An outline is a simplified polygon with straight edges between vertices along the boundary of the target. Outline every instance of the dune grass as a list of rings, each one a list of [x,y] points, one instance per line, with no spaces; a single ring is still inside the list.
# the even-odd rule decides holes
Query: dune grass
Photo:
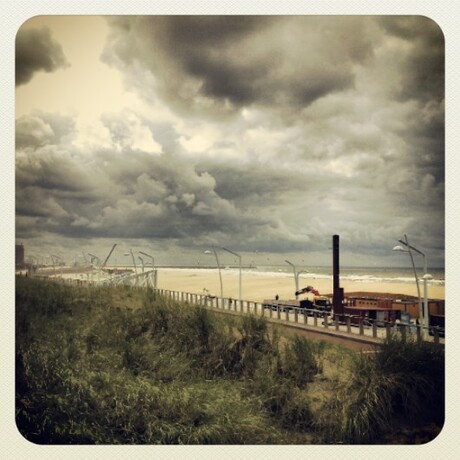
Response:
[[[395,442],[394,433],[402,427],[432,424],[442,427],[444,362],[441,348],[390,340],[372,354],[355,353],[298,336],[285,337],[260,317],[216,315],[203,307],[179,303],[159,296],[151,290],[137,290],[125,287],[113,288],[71,287],[33,279],[17,278],[16,295],[16,419],[19,430],[27,440],[41,444],[283,444]]]

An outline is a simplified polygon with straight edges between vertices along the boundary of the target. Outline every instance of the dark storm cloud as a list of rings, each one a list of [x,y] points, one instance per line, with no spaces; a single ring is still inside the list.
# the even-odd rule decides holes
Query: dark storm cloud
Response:
[[[360,40],[360,34],[368,29],[368,24],[353,17],[336,18],[334,23],[326,17],[175,17],[136,17],[111,19],[112,34],[110,44],[104,52],[105,61],[119,66],[136,68],[136,62],[142,62],[142,68],[154,75],[158,88],[169,101],[188,110],[205,108],[226,112],[232,109],[253,104],[302,107],[327,94],[351,87],[354,81],[353,65],[369,57],[372,51],[371,42]],[[149,98],[149,89],[145,88],[144,96]],[[141,87],[140,82],[131,84]],[[132,79],[142,78],[139,74]]]
[[[306,251],[328,249],[330,234],[339,233],[350,254],[389,255],[393,241],[407,233],[416,245],[433,251],[441,262],[444,230],[444,126],[443,45],[441,32],[425,19],[354,17],[266,17],[231,18],[209,17],[116,17],[109,22],[112,31],[103,58],[122,71],[129,89],[151,103],[151,118],[127,109],[121,113],[104,114],[100,120],[100,143],[76,142],[77,132],[72,120],[37,112],[17,120],[17,238],[40,234],[62,236],[69,239],[110,238],[149,240],[183,248],[195,248],[224,245],[239,251]],[[148,133],[160,148],[150,148],[138,140]]]
[[[68,64],[60,44],[52,37],[49,29],[44,27],[40,29],[27,29],[21,28],[18,32],[16,38],[16,59],[15,63],[16,69],[16,85],[23,85],[30,81],[35,73],[41,71],[52,72],[58,69],[68,66]]]
[[[72,236],[105,236],[125,238],[153,237],[166,238],[194,237],[217,231],[237,230],[240,225],[248,225],[254,218],[236,209],[232,202],[221,197],[215,190],[216,180],[206,171],[197,172],[191,163],[181,163],[181,158],[169,154],[156,156],[127,149],[117,152],[105,150],[94,151],[88,156],[70,145],[44,146],[36,143],[32,148],[30,144],[25,148],[18,150],[16,166],[16,207],[18,218],[33,220],[35,228],[40,227],[43,231]],[[45,122],[37,117],[36,123],[41,126]],[[22,227],[18,226],[19,236]]]
[[[401,77],[400,87],[396,89],[395,96],[399,99],[408,99],[412,98],[426,100],[444,98],[445,74],[445,42],[443,33],[439,26],[431,19],[419,16],[395,17],[382,17],[379,22],[388,34],[400,38],[403,46],[398,50],[399,69]]]

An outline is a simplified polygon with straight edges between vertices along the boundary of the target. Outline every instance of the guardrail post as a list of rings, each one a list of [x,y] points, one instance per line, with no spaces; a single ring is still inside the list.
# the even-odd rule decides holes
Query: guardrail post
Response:
[[[401,327],[401,333],[402,341],[405,342],[407,338],[407,328],[410,327],[410,326],[403,324],[399,326]]]
[[[334,314],[335,330],[338,331],[339,331],[339,315],[335,314]]]
[[[280,307],[278,305],[277,307],[277,319],[280,319],[281,315]]]
[[[385,323],[386,331],[386,337],[387,339],[390,338],[391,334],[391,324],[388,322]]]
[[[317,313],[315,312],[313,313],[314,321],[314,326],[317,327],[317,319],[318,319],[317,317]]]
[[[323,318],[324,318],[324,322],[323,322],[325,330],[326,329],[328,329],[328,319],[326,313]]]
[[[351,333],[351,318],[352,317],[348,316],[346,318],[347,329],[347,333]]]
[[[421,326],[419,325],[417,325],[416,331],[417,339],[417,343],[420,344],[422,340]]]
[[[242,299],[239,300],[240,306],[240,312],[243,313],[243,306],[244,304]]]
[[[377,336],[377,326],[376,321],[373,321],[372,326],[372,334],[375,339]]]
[[[364,335],[364,330],[363,317],[360,316],[359,319],[359,335]]]
[[[303,314],[303,323],[306,325],[308,325],[308,320],[307,316],[308,316],[306,311],[304,309]]]
[[[289,322],[289,309],[287,306],[285,309],[285,318],[286,322]]]
[[[294,319],[295,323],[298,323],[298,310],[299,309],[295,308],[294,313]]]

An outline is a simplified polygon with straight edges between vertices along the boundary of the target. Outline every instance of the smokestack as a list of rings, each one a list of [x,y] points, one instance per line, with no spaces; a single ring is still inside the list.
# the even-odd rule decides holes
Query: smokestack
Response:
[[[340,288],[340,279],[339,272],[340,274],[339,261],[339,235],[333,235],[333,307],[335,315],[343,315],[343,289]]]

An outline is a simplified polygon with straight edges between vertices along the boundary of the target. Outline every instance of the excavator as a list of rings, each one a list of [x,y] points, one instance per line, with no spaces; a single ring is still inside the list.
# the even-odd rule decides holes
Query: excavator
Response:
[[[300,300],[300,308],[304,308],[310,310],[318,310],[326,313],[330,312],[332,308],[332,304],[329,298],[320,294],[313,286],[307,286],[295,292],[296,299],[300,295],[306,295],[306,299]]]

